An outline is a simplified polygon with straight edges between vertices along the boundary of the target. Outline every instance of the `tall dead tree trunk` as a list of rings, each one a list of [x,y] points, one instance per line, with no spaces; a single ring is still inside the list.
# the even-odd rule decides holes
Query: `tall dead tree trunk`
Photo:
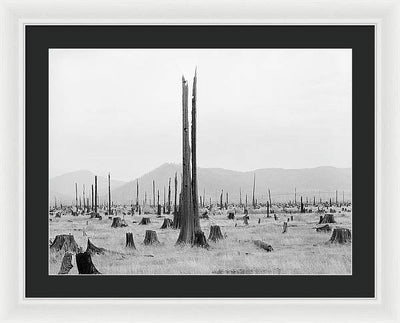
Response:
[[[110,172],[108,175],[108,214],[111,215],[111,189]]]
[[[240,192],[239,201],[239,205],[241,208],[242,204],[242,194],[241,189],[240,187],[240,191],[239,194]]]
[[[91,209],[93,212],[94,208],[94,188],[92,183],[91,188]]]
[[[177,197],[177,185],[178,187],[177,173],[175,173],[174,184],[174,207],[173,227],[176,229],[180,228],[181,222],[180,224],[180,219],[178,210]]]
[[[220,208],[222,211],[223,207],[223,200],[222,202],[223,196],[223,190],[221,191],[220,200]]]
[[[168,212],[166,213],[170,214],[171,212],[171,178],[169,178],[168,191]]]
[[[192,118],[191,131],[191,145],[192,167],[192,191],[193,205],[194,227],[195,233],[202,232],[200,225],[199,210],[198,186],[197,171],[197,119],[196,121],[197,115],[197,74],[195,70],[195,75],[193,80],[192,97],[192,109],[191,114]]]
[[[256,177],[254,172],[253,183],[252,200],[253,208],[256,208],[255,193]]]
[[[98,197],[97,192],[97,176],[95,176],[95,207],[94,211],[97,215],[97,201]]]
[[[86,207],[86,203],[85,190],[85,184],[83,184],[83,211],[85,212]]]
[[[76,198],[76,212],[78,212],[78,202],[77,187],[77,183],[75,183]]]
[[[189,129],[188,112],[188,83],[182,75],[182,117],[183,125],[182,129],[183,133],[182,135],[183,161],[182,193],[182,204],[180,204],[181,222],[181,227],[179,236],[176,244],[192,244],[194,239],[194,225],[193,206],[191,178],[190,163]]]
[[[271,207],[272,205],[272,203],[270,190],[268,187],[269,204]]]
[[[155,203],[155,182],[153,179],[153,206],[154,208],[156,204]]]
[[[136,211],[139,212],[139,183],[137,179],[136,191],[137,189],[136,196]]]

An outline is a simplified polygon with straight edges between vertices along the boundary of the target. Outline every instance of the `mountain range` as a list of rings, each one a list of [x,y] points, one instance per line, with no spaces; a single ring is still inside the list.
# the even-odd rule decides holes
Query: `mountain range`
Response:
[[[297,199],[301,196],[325,200],[334,199],[336,190],[338,191],[338,199],[342,201],[343,195],[346,200],[351,199],[351,168],[338,168],[327,166],[313,168],[295,169],[269,168],[243,172],[216,168],[198,168],[198,180],[199,196],[205,196],[206,201],[219,201],[220,195],[223,189],[223,198],[225,202],[227,192],[229,196],[229,201],[239,202],[240,190],[242,194],[242,200],[244,204],[247,193],[248,200],[251,204],[254,175],[255,177],[255,196],[260,202],[268,199],[268,188],[271,193],[271,198],[275,201],[284,201],[293,200],[296,187]],[[165,195],[168,196],[168,182],[171,177],[171,197],[173,201],[174,191],[174,180],[175,172],[178,176],[178,193],[180,189],[182,167],[180,164],[166,163],[146,174],[129,182],[111,180],[111,193],[113,202],[128,204],[136,201],[136,186],[139,181],[139,200],[142,204],[146,192],[148,204],[152,199],[152,183],[154,179],[156,186],[156,199],[159,191],[160,197],[160,203],[162,203],[165,189]],[[55,177],[50,180],[51,200],[55,197],[59,200],[67,202],[74,201],[75,191],[74,182],[78,182],[78,194],[82,193],[82,184],[85,184],[87,192],[93,182],[94,174],[88,171],[79,171]],[[98,187],[100,202],[107,200],[107,178],[98,176]]]

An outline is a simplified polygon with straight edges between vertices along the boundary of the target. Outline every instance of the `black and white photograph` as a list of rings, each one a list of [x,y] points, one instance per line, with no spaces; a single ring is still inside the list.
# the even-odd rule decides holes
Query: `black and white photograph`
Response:
[[[352,48],[171,49],[117,48],[55,48],[49,50],[49,118],[48,275],[352,275]]]

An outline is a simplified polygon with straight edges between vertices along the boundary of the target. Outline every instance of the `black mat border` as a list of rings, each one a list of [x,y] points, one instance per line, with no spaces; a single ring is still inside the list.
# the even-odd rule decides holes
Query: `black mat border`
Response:
[[[375,269],[374,170],[375,78],[375,27],[351,25],[345,26],[187,26],[122,26],[32,25],[25,27],[25,83],[26,87],[25,128],[26,177],[25,252],[25,297],[175,297],[313,297],[355,298],[375,297]],[[353,215],[353,276],[347,276],[73,276],[48,276],[48,234],[47,230],[48,192],[48,48],[352,48],[353,58]]]

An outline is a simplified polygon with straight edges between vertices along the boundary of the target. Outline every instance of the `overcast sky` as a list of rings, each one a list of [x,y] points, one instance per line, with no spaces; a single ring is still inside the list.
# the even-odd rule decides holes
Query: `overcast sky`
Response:
[[[51,49],[50,53],[50,177],[73,171],[85,169],[104,175],[110,171],[114,179],[131,180],[148,172],[166,162],[181,163],[181,78],[183,73],[189,81],[189,90],[191,94],[194,69],[198,68],[198,167],[216,167],[244,171],[262,168],[305,168],[321,166],[351,167],[351,49],[289,49],[199,50],[89,49]]]

